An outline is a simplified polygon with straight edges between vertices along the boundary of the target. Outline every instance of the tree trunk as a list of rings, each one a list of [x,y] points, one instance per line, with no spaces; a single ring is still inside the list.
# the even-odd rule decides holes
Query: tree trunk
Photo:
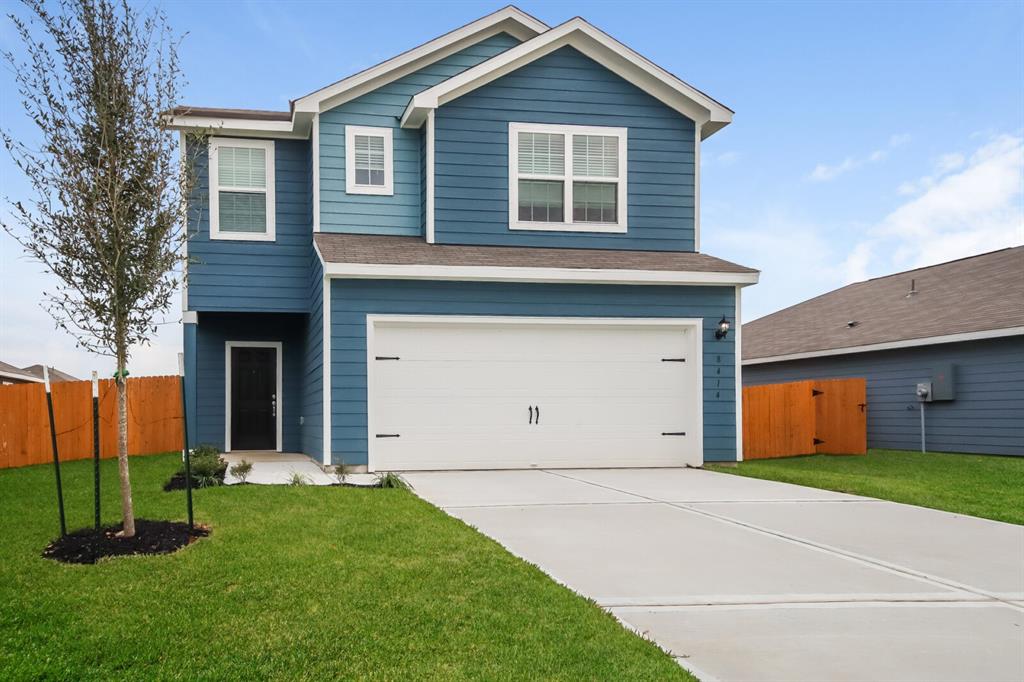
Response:
[[[118,376],[116,380],[117,392],[118,424],[118,458],[123,524],[122,537],[133,537],[135,533],[135,523],[128,463],[127,405],[127,384],[123,365],[119,363]]]

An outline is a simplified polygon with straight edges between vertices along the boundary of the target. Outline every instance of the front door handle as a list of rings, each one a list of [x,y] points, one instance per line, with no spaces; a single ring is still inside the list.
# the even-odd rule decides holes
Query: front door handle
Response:
[[[271,403],[272,417],[276,417],[276,394],[272,394],[271,399]]]
[[[533,424],[533,406],[529,406],[529,424]]]

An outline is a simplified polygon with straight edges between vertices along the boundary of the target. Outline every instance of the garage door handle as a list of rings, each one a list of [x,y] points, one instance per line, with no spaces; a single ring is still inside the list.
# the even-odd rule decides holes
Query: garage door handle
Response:
[[[535,424],[539,424],[540,412],[539,406],[535,406],[536,413]]]
[[[529,424],[533,424],[533,406],[529,406]]]

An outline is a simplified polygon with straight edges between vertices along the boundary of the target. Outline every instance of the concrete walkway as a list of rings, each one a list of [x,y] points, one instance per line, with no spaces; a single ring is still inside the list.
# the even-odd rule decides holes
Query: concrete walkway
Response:
[[[406,474],[417,494],[488,535],[577,592],[594,599],[630,627],[653,639],[703,680],[891,680],[1024,680],[1024,527],[787,484],[690,469],[636,470],[434,472]]]
[[[228,462],[228,471],[225,477],[225,485],[232,485],[241,482],[230,473],[230,467],[243,460],[253,463],[253,467],[246,480],[247,483],[265,485],[291,485],[295,476],[301,477],[302,485],[329,486],[337,483],[337,478],[332,474],[325,472],[319,464],[306,455],[299,453],[284,453],[260,451],[237,451],[223,454],[222,458]],[[375,485],[377,479],[373,474],[349,474],[346,478],[346,484],[365,486]]]

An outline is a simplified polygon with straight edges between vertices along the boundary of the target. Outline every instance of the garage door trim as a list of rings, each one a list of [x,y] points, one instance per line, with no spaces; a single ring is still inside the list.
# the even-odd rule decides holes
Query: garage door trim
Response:
[[[694,330],[693,362],[701,369],[696,372],[697,411],[692,434],[702,454],[703,450],[703,318],[597,317],[514,316],[407,314],[366,314],[366,386],[368,470],[372,472],[377,470],[375,463],[374,415],[373,414],[376,354],[375,349],[375,331],[378,326],[413,323],[462,325],[469,324],[478,325],[485,324],[508,325],[518,324],[538,326],[542,325],[563,326],[569,325],[655,327],[689,328]]]

